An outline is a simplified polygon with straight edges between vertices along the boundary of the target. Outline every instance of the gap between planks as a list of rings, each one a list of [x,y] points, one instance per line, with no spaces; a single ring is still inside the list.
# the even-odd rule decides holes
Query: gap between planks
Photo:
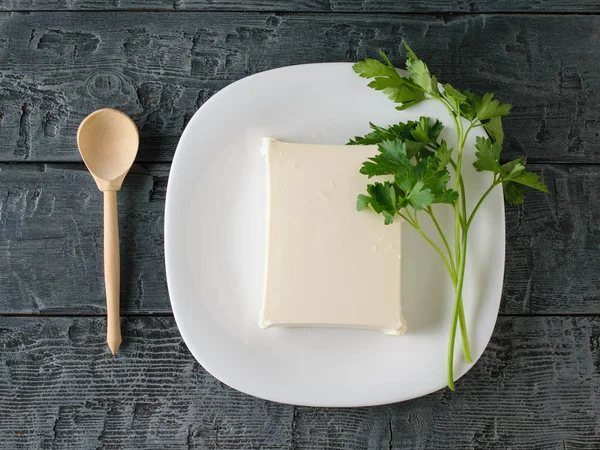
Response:
[[[105,317],[107,313],[18,313],[0,313],[0,318],[92,318]],[[600,313],[507,313],[499,312],[497,317],[516,317],[539,318],[549,318],[553,317],[566,318],[600,318]],[[131,313],[122,312],[119,316],[132,318],[141,317],[173,317],[173,312],[153,312]]]
[[[220,9],[98,9],[94,10],[70,9],[0,9],[0,14],[20,13],[24,14],[39,13],[57,13],[62,14],[67,13],[88,14],[119,13],[133,13],[137,14],[158,13],[181,14],[249,14],[262,15],[266,14],[289,15],[368,15],[373,16],[377,15],[410,16],[432,16],[439,17],[450,16],[454,17],[467,16],[480,16],[484,15],[491,16],[518,16],[600,16],[600,9],[596,11],[495,11],[491,10],[473,11],[406,11],[402,12],[382,10],[361,11],[351,10],[325,10],[321,11],[299,10],[286,10],[258,9],[254,10],[232,9]]]
[[[5,165],[14,165],[29,166],[42,165],[61,165],[65,166],[72,165],[79,165],[85,168],[83,161],[71,160],[0,160],[0,166]],[[600,162],[569,161],[561,160],[541,159],[529,157],[526,160],[527,164],[538,165],[555,165],[571,166],[586,167],[584,166],[595,167],[600,166]],[[134,165],[172,165],[172,158],[168,160],[145,160],[143,159],[134,161]],[[502,163],[504,160],[500,159]]]

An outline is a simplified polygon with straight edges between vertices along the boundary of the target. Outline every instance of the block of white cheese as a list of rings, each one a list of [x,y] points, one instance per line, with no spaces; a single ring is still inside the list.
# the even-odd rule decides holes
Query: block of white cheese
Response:
[[[358,194],[364,193],[369,180],[359,172],[363,161],[376,154],[377,146],[312,145],[288,143],[266,138],[262,150],[267,166],[267,256],[264,298],[259,324],[264,329],[272,326],[297,327],[341,327],[377,329],[389,334],[401,334],[406,330],[401,305],[401,223],[398,219],[391,225],[384,225],[383,217],[368,209],[358,212],[355,207]]]

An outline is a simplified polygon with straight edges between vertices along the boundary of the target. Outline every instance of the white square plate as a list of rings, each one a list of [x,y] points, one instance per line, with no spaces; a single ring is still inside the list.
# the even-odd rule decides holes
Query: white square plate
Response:
[[[439,257],[408,224],[403,227],[402,299],[408,330],[404,336],[392,337],[376,331],[331,329],[259,329],[258,322],[263,290],[265,255],[265,164],[260,154],[261,138],[268,136],[291,142],[330,144],[344,144],[353,136],[368,133],[368,122],[383,125],[430,116],[447,125],[442,136],[454,146],[457,138],[449,114],[439,102],[427,101],[400,113],[385,95],[369,89],[347,63],[291,66],[260,73],[235,82],[212,97],[191,119],[180,140],[171,169],[167,193],[165,219],[165,246],[167,279],[175,319],[188,348],[204,368],[227,385],[254,396],[285,403],[316,406],[362,406],[398,402],[434,392],[446,385],[447,344],[453,304],[453,287]],[[481,356],[492,334],[500,304],[504,267],[504,202],[499,186],[483,204],[470,230],[464,297],[464,305],[474,361]],[[473,167],[475,137],[479,128],[472,132],[465,148],[463,171],[470,208],[491,183],[491,174],[477,173]],[[436,212],[449,236],[453,234],[450,206],[436,205]],[[455,374],[458,379],[470,368],[463,359],[459,333],[455,351]],[[436,230],[427,223],[424,228],[433,236]]]

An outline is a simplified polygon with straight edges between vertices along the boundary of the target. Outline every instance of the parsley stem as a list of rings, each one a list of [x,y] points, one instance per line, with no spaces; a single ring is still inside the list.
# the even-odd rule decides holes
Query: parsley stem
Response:
[[[425,211],[429,215],[435,226],[441,238],[448,253],[448,258],[450,262],[453,272],[455,273],[456,269],[454,261],[454,257],[446,237],[437,220],[432,210],[431,206],[428,206]]]
[[[453,267],[451,267],[447,259],[438,245],[433,242],[425,232],[421,228],[416,215],[416,210],[414,216],[413,216],[407,208],[406,213],[409,218],[406,218],[403,214],[399,213],[400,216],[402,217],[421,234],[421,235],[432,247],[436,251],[443,261],[446,268],[451,277],[453,284],[456,278],[455,271]]]
[[[451,114],[453,114],[453,110],[451,104],[445,99],[443,95],[435,95],[431,94],[433,99],[434,98],[437,99],[439,101],[449,110]]]
[[[421,235],[434,249],[442,259],[449,274],[453,285],[456,291],[458,284],[456,270],[453,262],[449,265],[441,250],[426,234],[421,228],[415,211],[414,217],[407,209],[407,214],[411,219],[406,218],[403,214],[399,213],[402,217],[418,231]],[[470,350],[462,297],[462,292],[460,298],[457,299],[456,304],[458,308],[458,320],[460,325],[462,344],[463,342],[463,350],[467,364],[472,362]],[[447,240],[430,208],[426,211],[435,223],[449,253],[451,253]],[[453,325],[456,329],[456,311],[453,315]],[[452,348],[455,347],[453,342]],[[467,242],[465,237],[464,242]]]
[[[465,361],[469,364],[473,362],[471,354],[465,316],[464,311],[464,305],[462,295],[459,300],[459,322],[461,333],[461,338],[463,346],[463,352],[465,357]]]
[[[448,352],[448,359],[447,376],[448,386],[451,390],[455,390],[454,383],[454,350],[457,324],[462,306],[462,294],[466,261],[466,257],[467,231],[463,229],[461,245],[461,251],[457,276],[457,283],[453,316],[451,325]],[[470,351],[467,359],[467,355],[464,355],[468,362],[472,362],[470,356]],[[465,346],[465,341],[463,341],[463,346]]]
[[[450,106],[449,111],[453,119],[457,132],[457,161],[453,166],[456,176],[456,185],[461,194],[459,200],[454,204],[455,222],[455,239],[456,255],[458,270],[456,277],[455,293],[456,295],[450,334],[448,354],[448,385],[450,389],[454,390],[454,377],[453,373],[454,363],[454,351],[457,323],[460,324],[461,332],[461,336],[465,358],[468,363],[472,362],[464,312],[462,293],[466,260],[467,236],[468,232],[467,217],[467,201],[465,193],[465,189],[461,171],[462,167],[463,148],[468,134],[473,126],[472,121],[463,135],[463,124],[460,110],[454,111]]]
[[[447,107],[453,119],[457,133],[457,150],[458,154],[457,161],[453,166],[455,170],[456,179],[455,184],[459,190],[462,179],[461,175],[462,151],[461,128],[457,116],[449,105],[447,103]],[[460,259],[460,204],[461,199],[464,203],[465,199],[461,193],[461,198],[454,203],[455,227],[455,253],[457,260],[457,266]]]
[[[460,109],[457,109],[458,113],[456,119],[458,126],[458,147],[457,170],[457,184],[459,185],[459,189],[461,189],[461,194],[460,198],[462,209],[462,221],[461,225],[466,229],[467,211],[467,202],[464,185],[464,182],[462,178],[462,161],[463,151],[467,136],[471,128],[468,128],[466,132],[463,135],[463,123],[462,118],[460,113]]]
[[[450,267],[440,249],[423,231],[420,227],[416,214],[413,217],[407,209],[407,212],[414,221],[409,220],[400,213],[401,216],[418,231],[422,236],[436,251],[443,260],[450,277],[455,290],[457,289],[457,276],[456,271],[452,257],[450,256]],[[461,296],[458,306],[458,318],[460,326],[462,343],[466,361],[471,364],[472,360],[470,350],[463,303]],[[430,207],[425,210],[431,218],[439,232],[442,239],[449,253],[451,256],[451,251],[444,233],[441,228]]]
[[[412,226],[416,228],[414,224],[411,219],[407,218],[405,215],[398,211],[397,213],[398,215]],[[408,210],[407,211],[408,213]]]
[[[501,182],[496,179],[496,176],[494,176],[494,180],[492,184],[485,193],[481,197],[471,213],[471,214],[467,222],[467,229],[469,228],[473,220],[476,213],[481,205],[485,199],[490,193],[497,185],[501,184]]]
[[[461,198],[466,198],[464,181],[461,176],[460,184],[459,182],[460,194]],[[455,171],[456,173],[457,167],[457,163],[452,160],[451,159],[450,163],[452,167]],[[463,227],[466,225],[466,217],[462,218],[461,219],[461,220]]]
[[[474,123],[476,122],[471,122],[470,125],[464,135],[464,139],[465,141],[469,133],[473,128],[476,128],[483,125],[480,124],[478,125]]]
[[[460,183],[462,206],[463,228],[468,229],[467,216],[467,203],[464,182],[461,176]],[[470,132],[474,127],[474,122],[471,122],[469,126],[462,136],[462,143],[459,147],[462,156],[462,150],[464,147],[467,138]],[[459,114],[458,120],[459,120],[461,124],[461,134],[462,132],[462,120]]]

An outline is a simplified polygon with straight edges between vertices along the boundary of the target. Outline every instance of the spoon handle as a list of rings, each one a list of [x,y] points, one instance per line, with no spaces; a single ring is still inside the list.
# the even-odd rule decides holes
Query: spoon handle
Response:
[[[104,191],[104,261],[105,285],[107,304],[107,342],[109,347],[113,354],[116,354],[122,341],[121,335],[119,309],[120,283],[120,264],[118,223],[117,204],[117,191]]]

